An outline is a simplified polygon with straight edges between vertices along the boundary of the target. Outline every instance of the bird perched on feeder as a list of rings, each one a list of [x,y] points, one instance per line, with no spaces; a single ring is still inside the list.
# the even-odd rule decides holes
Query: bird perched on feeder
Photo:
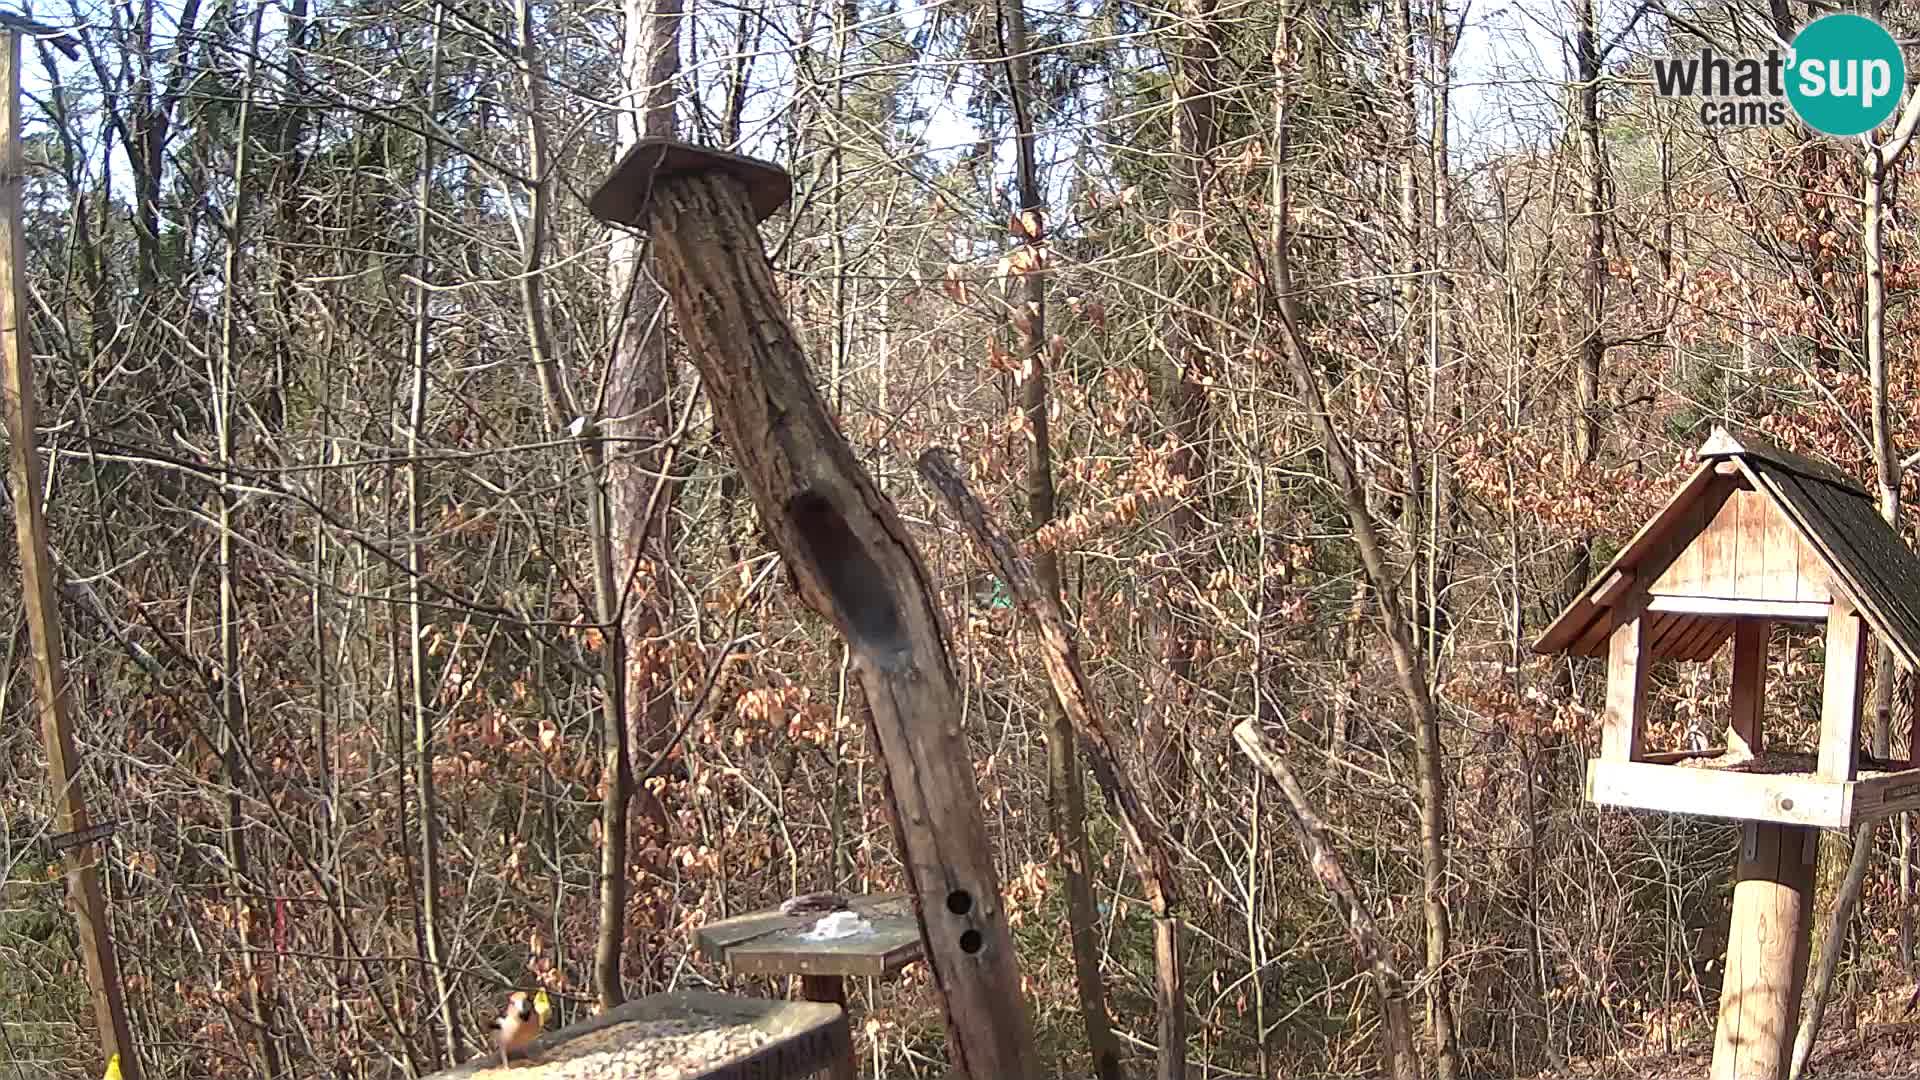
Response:
[[[792,916],[807,914],[826,914],[850,909],[851,905],[846,897],[832,892],[815,892],[791,897],[779,906],[783,915]]]
[[[508,1066],[508,1053],[519,1050],[541,1034],[552,1006],[544,988],[531,997],[525,991],[517,991],[511,995],[505,1010],[494,1022],[503,1067]]]

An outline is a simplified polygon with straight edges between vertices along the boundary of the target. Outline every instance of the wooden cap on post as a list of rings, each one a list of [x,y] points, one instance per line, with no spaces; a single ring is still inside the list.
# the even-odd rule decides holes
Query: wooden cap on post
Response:
[[[679,174],[719,171],[733,176],[745,186],[756,224],[767,219],[791,199],[792,181],[788,171],[771,162],[703,147],[662,136],[639,139],[589,199],[588,206],[596,220],[645,228],[651,195],[658,179]]]

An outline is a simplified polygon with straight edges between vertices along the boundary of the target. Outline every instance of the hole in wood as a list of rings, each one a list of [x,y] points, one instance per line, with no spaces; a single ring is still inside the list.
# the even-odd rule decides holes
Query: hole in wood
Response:
[[[956,915],[965,915],[971,910],[972,898],[966,890],[956,890],[951,892],[947,898],[947,906],[950,912]]]
[[[961,934],[960,945],[962,951],[970,955],[978,953],[983,946],[983,937],[977,929],[968,929]]]
[[[834,505],[821,494],[810,490],[792,497],[785,509],[839,610],[854,643],[877,651],[904,653],[908,648],[905,629],[883,572]]]

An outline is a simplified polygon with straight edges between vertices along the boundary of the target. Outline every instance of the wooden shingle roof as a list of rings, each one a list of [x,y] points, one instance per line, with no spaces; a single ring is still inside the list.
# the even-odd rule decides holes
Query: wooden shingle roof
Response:
[[[1702,464],[1661,511],[1643,527],[1533,644],[1536,653],[1604,656],[1618,608],[1614,605],[1623,582],[1637,581],[1642,590],[1699,537],[1728,493],[1718,468],[1728,461],[1815,558],[1827,584],[1838,598],[1844,598],[1911,669],[1920,669],[1920,560],[1879,513],[1870,493],[1835,467],[1784,450],[1758,437],[1717,427],[1697,454]],[[1654,654],[1689,659],[1709,659],[1731,631],[1734,617],[1670,612],[1657,615]]]

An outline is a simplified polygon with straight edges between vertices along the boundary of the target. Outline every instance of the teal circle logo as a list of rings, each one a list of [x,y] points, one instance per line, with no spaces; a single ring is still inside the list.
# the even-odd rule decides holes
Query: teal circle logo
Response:
[[[1814,20],[1801,29],[1792,41],[1786,92],[1795,112],[1812,128],[1828,135],[1844,137],[1869,132],[1893,115],[1905,87],[1906,67],[1901,50],[1891,34],[1877,21],[1855,14],[1830,14]]]

